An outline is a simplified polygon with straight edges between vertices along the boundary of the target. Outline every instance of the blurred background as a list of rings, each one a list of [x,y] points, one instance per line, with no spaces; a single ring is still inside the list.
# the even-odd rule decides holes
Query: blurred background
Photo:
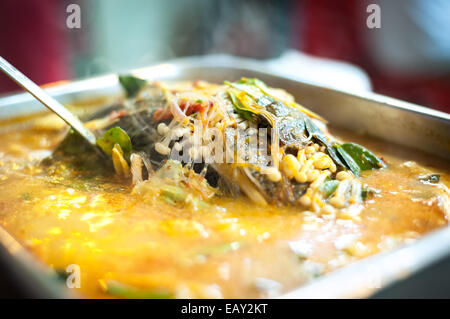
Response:
[[[302,53],[296,57],[307,67],[297,69],[307,78],[323,60],[315,57],[348,62],[364,71],[369,76],[373,91],[450,113],[450,0],[350,0],[344,1],[322,0],[229,0],[225,1],[195,0],[172,1],[140,0],[1,0],[0,5],[0,54],[32,79],[40,84],[69,79],[81,78],[145,66],[173,58],[221,53],[250,58],[273,61],[287,51],[294,49]],[[374,3],[381,7],[381,28],[369,29],[366,23],[368,17],[367,6]],[[66,11],[69,4],[78,4],[81,10],[80,28],[68,28],[66,22],[69,15]],[[15,91],[18,87],[5,76],[0,75],[0,93]],[[290,60],[294,71],[296,61]]]

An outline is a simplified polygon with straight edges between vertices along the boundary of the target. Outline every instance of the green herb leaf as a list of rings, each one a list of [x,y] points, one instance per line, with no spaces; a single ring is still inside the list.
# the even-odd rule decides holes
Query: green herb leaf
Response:
[[[235,93],[231,90],[227,90],[227,92],[229,95],[233,105],[233,107],[236,113],[240,115],[245,119],[252,121],[253,119],[253,113],[244,106],[237,97]]]
[[[335,180],[327,180],[329,181],[325,181],[319,188],[320,192],[321,191],[325,198],[327,198],[333,194],[336,190],[339,184],[339,181]]]
[[[104,282],[104,288],[106,293],[115,296],[123,298],[132,299],[174,299],[173,293],[167,290],[159,289],[150,289],[152,290],[145,289],[141,289],[128,285],[123,284],[116,281],[111,280]]]
[[[245,84],[249,84],[257,86],[266,87],[265,83],[260,80],[256,78],[244,78],[246,77],[242,78],[238,81],[235,83]]]
[[[176,205],[183,204],[183,207],[189,206],[193,207],[197,209],[202,208],[206,209],[211,207],[208,204],[199,198],[187,192],[178,186],[170,185],[165,185],[160,189],[160,194],[163,200],[172,205]]]
[[[376,189],[368,187],[363,187],[362,189],[361,196],[363,201],[367,200],[368,198],[373,196],[374,195],[379,193],[380,191]]]
[[[125,156],[128,157],[132,151],[132,146],[131,141],[128,135],[124,130],[117,126],[112,128],[108,130],[104,133],[103,137],[97,139],[96,144],[108,155],[112,155],[112,150],[115,144],[119,144],[124,153]]]
[[[362,146],[354,143],[346,143],[342,144],[342,148],[349,154],[350,154],[356,163],[357,163],[361,170],[369,170],[375,168],[379,168],[386,167],[385,163],[371,152]]]
[[[265,106],[275,101],[274,99],[264,94],[264,92],[256,85],[257,81],[262,82],[256,79],[250,79],[244,78],[239,81],[233,83],[226,81],[225,84],[240,91],[243,91],[257,103],[258,105]],[[265,87],[264,83],[263,84]]]
[[[336,144],[335,148],[344,161],[347,166],[352,172],[355,176],[359,176],[360,172],[366,170],[376,169],[386,167],[385,163],[380,159],[368,150],[362,146],[354,143],[345,143],[340,145]]]
[[[127,97],[134,97],[139,91],[142,88],[147,84],[147,81],[133,76],[131,75],[119,75],[118,77],[121,85],[125,91]]]
[[[362,146],[354,143],[347,143],[339,145],[335,143],[334,148],[341,157],[343,161],[347,167],[355,176],[359,176],[361,171],[375,169],[385,167],[384,162],[368,150]]]
[[[361,170],[357,163],[354,161],[353,157],[348,154],[341,146],[342,145],[335,145],[334,147],[337,152],[341,157],[346,166],[355,176],[359,176]]]
[[[184,202],[187,198],[187,194],[184,190],[177,186],[169,185],[164,185],[166,186],[162,187],[160,192],[161,196],[166,197],[171,201],[175,202],[176,203]]]

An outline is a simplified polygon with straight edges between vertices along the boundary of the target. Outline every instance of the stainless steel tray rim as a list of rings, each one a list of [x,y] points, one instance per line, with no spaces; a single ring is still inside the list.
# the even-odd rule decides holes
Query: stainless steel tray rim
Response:
[[[245,72],[255,72],[262,73],[268,76],[276,76],[282,78],[286,78],[283,74],[271,70],[269,74],[266,70],[267,68],[264,62],[255,60],[224,55],[214,55],[205,57],[191,57],[176,59],[146,67],[136,69],[129,71],[133,74],[149,80],[155,80],[178,75],[180,69],[204,68],[206,67],[236,69],[241,71],[245,77]],[[450,114],[415,104],[368,91],[362,92],[358,92],[347,90],[340,90],[311,81],[306,81],[290,80],[292,81],[320,88],[353,96],[359,98],[372,100],[390,107],[400,108],[405,110],[414,112],[419,114],[450,121]],[[63,95],[68,95],[82,91],[95,91],[113,87],[112,91],[119,94],[120,88],[116,74],[107,74],[101,76],[73,81],[45,89],[51,95],[57,98]],[[13,104],[33,101],[33,98],[27,93],[13,93],[0,96],[0,112],[3,107]]]

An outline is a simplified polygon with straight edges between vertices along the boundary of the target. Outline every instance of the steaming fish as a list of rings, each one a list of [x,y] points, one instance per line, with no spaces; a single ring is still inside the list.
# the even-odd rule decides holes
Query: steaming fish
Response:
[[[242,193],[257,204],[295,205],[319,213],[332,213],[337,210],[359,205],[377,191],[364,187],[358,177],[361,171],[384,168],[386,163],[362,146],[352,143],[340,143],[328,132],[325,119],[295,102],[294,98],[284,90],[271,88],[258,79],[247,78],[218,85],[200,81],[170,83],[150,82],[130,76],[120,76],[119,80],[127,94],[124,100],[97,113],[86,119],[86,124],[99,136],[97,143],[111,159],[113,171],[136,184],[135,192],[143,196],[150,194],[167,194],[166,198],[175,204],[188,203],[201,206],[214,196],[238,196]],[[67,145],[71,144],[67,137],[55,154],[67,154]]]

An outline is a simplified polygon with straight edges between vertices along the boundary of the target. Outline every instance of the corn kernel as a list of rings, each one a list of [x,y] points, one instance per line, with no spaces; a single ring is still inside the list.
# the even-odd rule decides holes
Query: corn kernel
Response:
[[[296,181],[300,183],[305,183],[307,181],[307,177],[305,173],[302,172],[298,172],[295,176]]]
[[[329,203],[334,206],[340,208],[345,206],[345,198],[342,196],[337,195],[339,196],[334,196],[334,197],[330,199]]]
[[[332,173],[336,172],[337,168],[335,163],[333,161],[332,164],[329,169]]]
[[[332,166],[332,162],[331,158],[326,155],[323,156],[319,158],[314,161],[314,166],[319,169],[326,169]]]
[[[308,181],[307,180],[307,173],[310,168],[311,164],[312,166],[313,161],[312,159],[308,159],[305,164],[301,167],[300,171],[296,173],[296,180],[301,183]]]
[[[335,208],[332,206],[328,204],[327,204],[322,208],[322,212],[325,214],[331,214],[335,213]]]
[[[309,146],[305,148],[305,152],[306,154],[310,154],[315,153],[316,150],[315,149],[313,146]]]
[[[304,154],[305,150],[303,149],[301,150],[299,150],[297,154],[297,159],[301,165],[305,162],[305,152]]]
[[[292,179],[300,169],[300,164],[296,158],[296,157],[290,154],[287,155],[282,158],[282,169],[287,178]]]
[[[312,182],[317,179],[320,174],[318,170],[314,169],[307,171],[307,180],[308,182]]]
[[[268,167],[261,170],[261,173],[267,175],[268,179],[273,182],[277,182],[281,180],[281,174],[279,170],[277,168],[273,167]]]
[[[343,171],[341,171],[336,174],[336,179],[341,181],[344,180],[349,179],[351,178],[351,174],[347,173],[349,172]]]
[[[311,202],[311,200],[309,196],[305,194],[301,198],[300,196],[299,202],[304,206],[310,206]]]

